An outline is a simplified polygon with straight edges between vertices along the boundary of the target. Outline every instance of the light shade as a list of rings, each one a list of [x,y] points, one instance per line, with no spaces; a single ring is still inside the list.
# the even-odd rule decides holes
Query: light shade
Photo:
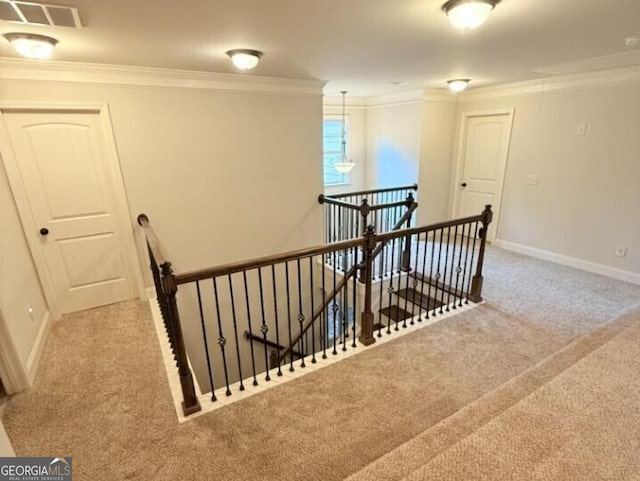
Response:
[[[446,14],[451,25],[456,28],[464,30],[469,30],[477,28],[486,22],[491,12],[501,0],[449,0],[442,7]]]
[[[453,79],[447,81],[448,86],[451,91],[457,93],[464,91],[467,87],[469,83],[472,80],[468,79]]]
[[[352,162],[347,159],[343,159],[342,161],[334,164],[336,171],[342,174],[346,174],[350,172],[353,168],[355,166],[355,162]]]
[[[34,59],[46,59],[52,56],[54,48],[58,41],[54,38],[42,35],[22,33],[8,33],[3,35],[12,45],[19,54],[24,57]]]
[[[237,49],[226,52],[230,58],[235,67],[242,70],[249,70],[254,68],[257,66],[262,55],[262,52],[256,50],[244,49]]]

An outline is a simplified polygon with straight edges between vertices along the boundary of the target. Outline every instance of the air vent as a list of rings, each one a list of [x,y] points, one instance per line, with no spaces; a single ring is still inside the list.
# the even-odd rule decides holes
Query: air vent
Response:
[[[17,23],[31,25],[38,25],[80,28],[82,27],[77,9],[72,7],[38,4],[38,3],[9,0],[0,0],[0,20]]]

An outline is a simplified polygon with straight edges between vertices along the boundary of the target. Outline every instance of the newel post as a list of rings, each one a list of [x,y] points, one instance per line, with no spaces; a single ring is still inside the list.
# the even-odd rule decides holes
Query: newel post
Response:
[[[482,213],[482,227],[480,228],[479,235],[481,240],[479,249],[479,253],[476,271],[472,279],[471,290],[469,294],[469,299],[473,302],[477,303],[482,301],[482,295],[483,277],[482,273],[488,228],[492,220],[493,214],[491,207],[491,205],[486,205],[484,210]]]
[[[177,286],[174,273],[170,262],[166,262],[161,266],[162,272],[162,285],[168,319],[166,320],[173,340],[172,345],[180,379],[181,387],[183,395],[183,401],[182,405],[185,416],[192,414],[201,410],[200,404],[196,395],[192,374],[189,365],[176,300]]]
[[[365,282],[365,291],[363,311],[361,315],[361,325],[359,341],[366,346],[376,342],[373,332],[374,330],[374,315],[372,311],[372,288],[373,266],[373,254],[376,244],[375,226],[369,225],[365,233],[366,241],[364,252],[363,271],[363,275]]]
[[[366,198],[363,198],[360,206],[359,210],[361,217],[361,224],[363,233],[366,237],[368,230],[368,217],[371,211],[371,208]],[[366,276],[365,269],[364,267],[359,270],[359,283],[366,283]]]
[[[404,248],[401,255],[401,270],[405,272],[409,272],[411,270],[410,266],[411,256],[411,236],[406,236],[404,240]],[[408,210],[409,215],[408,215],[406,227],[411,228],[412,208],[415,202],[413,195],[413,193],[409,193],[406,200],[406,206]]]

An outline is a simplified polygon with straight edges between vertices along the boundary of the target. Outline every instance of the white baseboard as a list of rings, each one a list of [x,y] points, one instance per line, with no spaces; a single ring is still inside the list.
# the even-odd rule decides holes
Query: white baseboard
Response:
[[[530,256],[536,258],[553,262],[563,265],[583,270],[639,285],[640,285],[640,274],[635,273],[597,263],[563,255],[548,251],[512,242],[496,239],[494,245],[503,249]]]
[[[50,331],[51,319],[50,311],[46,311],[43,317],[38,334],[25,366],[30,384],[33,384],[40,360],[44,351],[49,334]]]

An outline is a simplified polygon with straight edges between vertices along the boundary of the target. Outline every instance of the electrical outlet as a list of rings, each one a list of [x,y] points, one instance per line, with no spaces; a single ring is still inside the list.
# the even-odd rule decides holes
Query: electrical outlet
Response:
[[[28,304],[26,308],[28,314],[31,320],[31,321],[35,321],[33,308],[31,304]]]
[[[623,245],[618,245],[616,248],[615,252],[616,256],[621,257],[625,257],[627,253],[627,246]]]
[[[536,174],[529,174],[527,177],[527,184],[530,185],[537,185],[538,183],[538,175]]]
[[[586,123],[580,123],[578,126],[577,131],[577,135],[581,136],[585,136],[587,134],[588,124]]]

